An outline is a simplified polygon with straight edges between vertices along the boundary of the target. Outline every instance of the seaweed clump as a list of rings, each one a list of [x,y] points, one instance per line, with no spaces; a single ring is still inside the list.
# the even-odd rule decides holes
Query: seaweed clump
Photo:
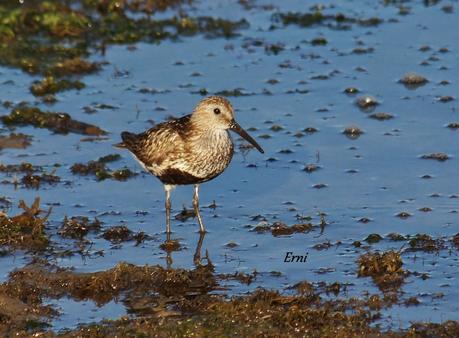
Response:
[[[371,26],[376,26],[382,23],[382,19],[374,17],[366,19],[348,17],[340,13],[334,15],[330,14],[325,14],[317,9],[316,11],[308,13],[293,12],[273,14],[272,19],[275,22],[280,22],[284,25],[289,25],[293,24],[304,28],[318,25],[322,25],[336,29],[347,30],[351,28],[351,25],[355,24],[366,27]]]
[[[14,108],[9,115],[5,115],[0,117],[3,123],[8,126],[22,126],[31,125],[38,128],[45,128],[60,134],[75,133],[79,134],[100,136],[106,134],[105,131],[94,125],[89,124],[72,119],[70,115],[66,113],[44,112],[37,108],[25,106],[19,106],[21,107]]]
[[[371,277],[376,285],[383,291],[396,290],[402,285],[406,274],[402,268],[403,262],[399,253],[391,250],[383,253],[373,253],[371,252],[361,255],[358,260],[358,277]]]
[[[409,243],[410,247],[409,250],[412,251],[438,252],[446,247],[444,240],[440,238],[438,239],[433,239],[430,235],[424,234],[418,234],[409,239]]]
[[[233,21],[203,16],[199,17],[177,16],[170,18],[153,19],[151,15],[191,1],[185,0],[101,1],[86,0],[48,1],[27,0],[25,4],[20,4],[16,1],[3,1],[0,5],[0,64],[18,68],[32,74],[41,74],[45,76],[65,77],[67,81],[74,82],[73,77],[95,72],[100,68],[100,64],[86,60],[92,48],[104,49],[107,44],[133,43],[138,41],[157,42],[164,39],[195,35],[201,33],[215,37],[233,37],[236,31],[249,25],[245,20]]]
[[[19,203],[19,208],[24,209],[21,214],[11,217],[4,214],[0,214],[0,245],[5,246],[13,250],[17,249],[30,250],[38,250],[38,251],[46,249],[49,243],[49,240],[45,232],[45,225],[51,210],[45,213],[40,208],[40,199],[36,198],[32,205],[29,208],[22,199]],[[45,216],[40,217],[41,213]]]
[[[99,158],[99,159],[90,161],[85,164],[83,163],[77,163],[71,166],[71,170],[73,174],[81,175],[83,176],[94,175],[99,182],[106,179],[114,179],[120,181],[124,181],[131,177],[137,174],[133,172],[127,168],[118,169],[113,171],[107,167],[107,163],[116,161],[122,157],[118,154],[111,154]]]
[[[115,226],[105,230],[102,236],[105,240],[109,241],[114,244],[119,244],[122,242],[135,240],[139,244],[150,237],[143,232],[135,233],[125,226]]]
[[[313,227],[313,223],[302,223],[296,224],[289,226],[281,222],[275,222],[271,225],[266,222],[262,222],[254,228],[254,232],[261,233],[270,232],[274,237],[280,236],[291,235],[295,233],[303,233],[311,231]]]
[[[408,73],[403,76],[399,81],[401,83],[407,88],[411,89],[415,89],[424,85],[428,83],[428,81],[424,76],[414,73]]]
[[[11,273],[8,281],[0,285],[0,300],[8,302],[9,306],[0,308],[1,315],[0,332],[3,336],[29,336],[33,333],[51,336],[55,334],[42,321],[57,314],[52,308],[43,306],[43,300],[67,297],[77,300],[91,300],[101,306],[113,300],[122,301],[129,313],[139,315],[80,326],[72,330],[63,331],[58,334],[63,337],[149,336],[187,337],[191,336],[294,337],[307,335],[314,337],[350,337],[392,335],[397,337],[427,334],[431,336],[456,336],[459,329],[459,323],[452,321],[441,324],[419,323],[402,332],[383,331],[377,326],[372,325],[379,317],[371,311],[380,309],[382,301],[378,296],[372,296],[368,300],[321,299],[321,292],[339,294],[342,285],[336,283],[316,286],[306,281],[296,284],[297,293],[284,295],[274,291],[259,289],[246,295],[227,298],[223,295],[211,292],[220,289],[212,267],[201,266],[192,270],[168,269],[158,266],[138,266],[122,262],[108,270],[88,273],[79,273],[38,260]],[[253,275],[236,274],[232,278],[250,281]],[[383,301],[390,306],[392,298]],[[221,276],[225,281],[228,276]]]
[[[73,89],[81,90],[85,87],[84,83],[77,80],[74,81],[66,79],[58,80],[51,76],[47,76],[43,80],[34,82],[30,88],[31,92],[36,96],[43,96]]]
[[[425,154],[420,157],[423,159],[431,159],[436,160],[442,162],[443,162],[449,159],[449,157],[446,153],[438,152],[436,153]]]
[[[10,135],[6,136],[0,136],[0,150],[6,148],[24,149],[30,145],[32,137],[31,136],[20,133],[11,133]]]
[[[100,230],[101,226],[101,222],[96,218],[91,222],[88,217],[80,216],[73,217],[69,218],[65,216],[63,223],[58,233],[63,237],[81,240],[90,232],[95,232]]]
[[[45,172],[44,168],[40,166],[35,166],[30,163],[24,162],[20,164],[7,164],[9,165],[0,164],[0,172],[8,174],[12,174],[23,173],[24,175],[19,181],[15,178],[11,181],[5,180],[0,183],[8,183],[12,184],[17,185],[21,183],[27,188],[33,188],[38,189],[41,185],[43,183],[54,185],[60,182],[60,177],[56,175],[54,171],[50,173]]]

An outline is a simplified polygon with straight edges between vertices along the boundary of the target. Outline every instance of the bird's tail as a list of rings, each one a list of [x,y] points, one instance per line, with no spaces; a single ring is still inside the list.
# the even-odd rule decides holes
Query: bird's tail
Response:
[[[126,149],[124,148],[130,149],[137,141],[137,135],[133,133],[127,132],[126,131],[121,133],[121,137],[123,141],[123,142],[118,143],[113,145],[114,147],[121,148]]]

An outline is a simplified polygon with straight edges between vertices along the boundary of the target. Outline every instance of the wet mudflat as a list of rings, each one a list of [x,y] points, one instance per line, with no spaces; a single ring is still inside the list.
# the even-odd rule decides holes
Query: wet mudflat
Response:
[[[458,253],[459,245],[458,116],[457,97],[458,8],[455,2],[416,1],[326,2],[305,6],[303,2],[273,3],[268,1],[212,2],[149,1],[123,2],[69,1],[72,11],[55,1],[31,1],[21,5],[14,0],[0,6],[1,53],[0,205],[1,303],[11,305],[2,309],[2,334],[42,332],[89,336],[153,332],[166,335],[216,334],[265,335],[360,335],[384,332],[396,336],[423,334],[455,336],[459,329]],[[239,121],[265,149],[263,156],[235,136],[237,152],[229,168],[218,178],[201,186],[202,213],[209,233],[200,237],[191,206],[192,188],[183,186],[173,191],[173,235],[166,243],[163,191],[160,182],[143,171],[128,153],[113,148],[123,130],[139,132],[169,117],[187,114],[202,97],[213,93],[230,98]],[[287,253],[304,258],[291,259]]]

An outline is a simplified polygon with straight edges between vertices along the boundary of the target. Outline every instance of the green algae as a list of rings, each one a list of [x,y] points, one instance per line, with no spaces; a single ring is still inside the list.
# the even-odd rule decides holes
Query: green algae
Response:
[[[93,135],[97,136],[106,134],[106,132],[98,127],[97,126],[82,122],[72,119],[70,115],[66,113],[48,112],[44,112],[37,108],[26,106],[20,106],[13,109],[9,115],[0,116],[1,121],[8,126],[24,126],[31,125],[38,128],[45,128],[60,134],[74,133],[88,135]]]
[[[119,44],[134,43],[139,41],[158,42],[166,38],[171,39],[199,34],[204,34],[210,37],[233,37],[237,30],[245,28],[249,25],[245,20],[233,21],[210,17],[197,17],[177,16],[161,19],[151,18],[156,13],[189,2],[177,0],[111,1],[72,0],[64,1],[36,1],[32,0],[22,5],[14,0],[0,4],[0,64],[21,69],[29,73],[63,77],[92,73],[100,68],[98,64],[86,59],[94,49],[112,43]]]

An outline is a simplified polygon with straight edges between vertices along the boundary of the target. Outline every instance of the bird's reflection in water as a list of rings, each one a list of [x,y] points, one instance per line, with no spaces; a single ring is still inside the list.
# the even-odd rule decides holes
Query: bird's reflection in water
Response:
[[[202,257],[202,247],[206,233],[199,233],[199,237],[193,258],[193,262],[196,268],[203,267],[209,268],[213,269],[213,265],[209,257],[208,249],[205,250],[205,255],[206,256]],[[181,250],[181,246],[178,240],[171,239],[171,233],[166,233],[167,237],[165,242],[159,247],[166,252],[166,261],[167,267],[169,270],[172,266],[173,262],[172,256],[172,252]],[[204,260],[206,264],[203,263]]]

